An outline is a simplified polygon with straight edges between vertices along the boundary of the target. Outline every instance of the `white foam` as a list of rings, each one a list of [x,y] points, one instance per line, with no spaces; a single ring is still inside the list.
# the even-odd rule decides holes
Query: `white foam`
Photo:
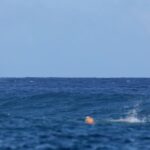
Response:
[[[144,118],[139,118],[138,115],[138,108],[139,110],[138,106],[140,105],[135,105],[135,108],[131,110],[128,112],[126,117],[117,119],[113,119],[110,121],[114,122],[118,122],[133,123],[142,123],[146,122],[146,119]]]
[[[126,116],[128,117],[117,119],[113,119],[110,121],[115,122],[119,122],[132,123],[144,123],[145,121],[145,119],[140,119],[133,116]]]

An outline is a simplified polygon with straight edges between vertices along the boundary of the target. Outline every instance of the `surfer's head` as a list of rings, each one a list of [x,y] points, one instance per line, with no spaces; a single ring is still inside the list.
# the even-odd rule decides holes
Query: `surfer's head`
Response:
[[[95,122],[93,118],[89,116],[86,116],[85,121],[85,123],[91,125],[95,124]]]

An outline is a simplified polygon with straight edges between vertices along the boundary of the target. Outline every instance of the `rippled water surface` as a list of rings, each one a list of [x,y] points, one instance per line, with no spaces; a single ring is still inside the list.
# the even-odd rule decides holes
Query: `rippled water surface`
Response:
[[[0,78],[0,150],[77,150],[149,150],[150,148],[150,79],[92,79],[81,79],[75,78],[77,79],[49,78]],[[92,126],[85,124],[84,120],[86,116],[92,116],[95,120],[96,124]]]

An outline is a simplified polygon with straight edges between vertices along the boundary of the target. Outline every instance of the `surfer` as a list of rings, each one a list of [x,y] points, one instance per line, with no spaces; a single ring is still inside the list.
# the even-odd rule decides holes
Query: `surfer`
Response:
[[[88,115],[85,119],[85,123],[89,125],[94,125],[95,123],[94,118],[93,118],[89,116]]]

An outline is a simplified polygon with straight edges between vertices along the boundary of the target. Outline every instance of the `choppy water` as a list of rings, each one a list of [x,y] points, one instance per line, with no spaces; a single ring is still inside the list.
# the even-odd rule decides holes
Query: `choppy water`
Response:
[[[82,79],[40,78],[24,78],[20,79],[14,78],[1,78],[0,81],[0,150],[51,150],[55,149],[62,150],[142,150],[150,150],[150,79]],[[95,125],[90,126],[85,124],[84,120],[87,115],[95,117]]]

